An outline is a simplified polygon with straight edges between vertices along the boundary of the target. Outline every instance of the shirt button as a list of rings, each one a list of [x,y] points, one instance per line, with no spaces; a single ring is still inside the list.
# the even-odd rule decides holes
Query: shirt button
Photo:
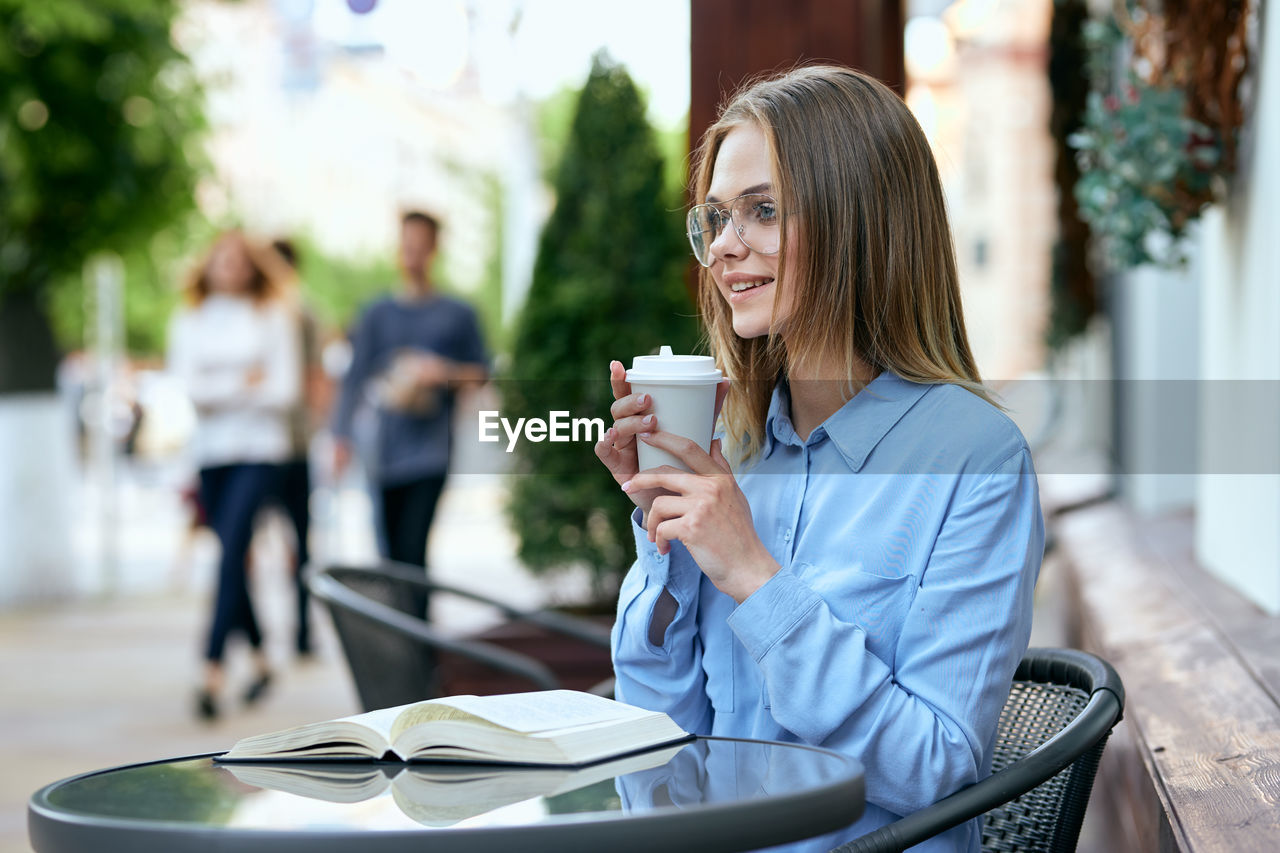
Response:
[[[792,537],[792,529],[787,529],[784,533],[784,541],[790,542]]]

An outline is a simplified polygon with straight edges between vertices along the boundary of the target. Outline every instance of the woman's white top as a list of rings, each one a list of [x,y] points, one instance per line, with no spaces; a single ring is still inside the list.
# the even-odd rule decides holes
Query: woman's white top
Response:
[[[200,305],[179,310],[172,321],[169,334],[169,370],[182,381],[198,415],[193,451],[197,464],[203,468],[229,464],[285,461],[290,455],[289,410],[300,399],[300,344],[297,318],[291,308],[279,302],[258,304],[249,298],[215,293],[208,296]]]

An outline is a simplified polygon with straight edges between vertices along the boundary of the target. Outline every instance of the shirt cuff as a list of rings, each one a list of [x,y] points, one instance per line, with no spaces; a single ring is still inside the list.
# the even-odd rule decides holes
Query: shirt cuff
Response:
[[[822,602],[821,597],[786,567],[778,572],[744,601],[728,616],[727,623],[755,661],[760,662],[776,642],[791,632],[805,616]]]
[[[701,571],[683,544],[678,541],[669,542],[670,548],[667,554],[660,554],[656,543],[649,541],[647,531],[641,524],[642,514],[638,506],[631,516],[638,563],[645,575],[655,583],[673,590],[686,587],[691,583],[696,586],[701,576]]]
[[[637,506],[631,517],[638,561],[640,566],[647,576],[655,582],[661,585],[666,585],[670,576],[670,561],[671,553],[661,555],[655,542],[649,541],[647,531],[641,523],[643,516],[641,510]]]

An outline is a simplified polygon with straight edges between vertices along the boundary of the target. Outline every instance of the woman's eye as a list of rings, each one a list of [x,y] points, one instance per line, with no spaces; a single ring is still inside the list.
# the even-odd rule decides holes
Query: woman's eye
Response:
[[[762,223],[773,223],[776,219],[777,215],[776,206],[771,203],[760,203],[753,206],[753,216],[756,221]]]

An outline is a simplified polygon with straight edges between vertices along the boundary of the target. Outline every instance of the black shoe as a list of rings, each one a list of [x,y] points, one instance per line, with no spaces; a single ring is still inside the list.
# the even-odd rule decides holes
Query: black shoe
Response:
[[[196,713],[198,718],[205,722],[212,722],[216,720],[218,716],[218,709],[213,695],[209,690],[203,689],[197,690],[196,703]]]
[[[251,705],[257,702],[266,692],[269,687],[272,680],[272,674],[268,672],[259,675],[249,686],[246,690],[243,697],[244,704]]]

